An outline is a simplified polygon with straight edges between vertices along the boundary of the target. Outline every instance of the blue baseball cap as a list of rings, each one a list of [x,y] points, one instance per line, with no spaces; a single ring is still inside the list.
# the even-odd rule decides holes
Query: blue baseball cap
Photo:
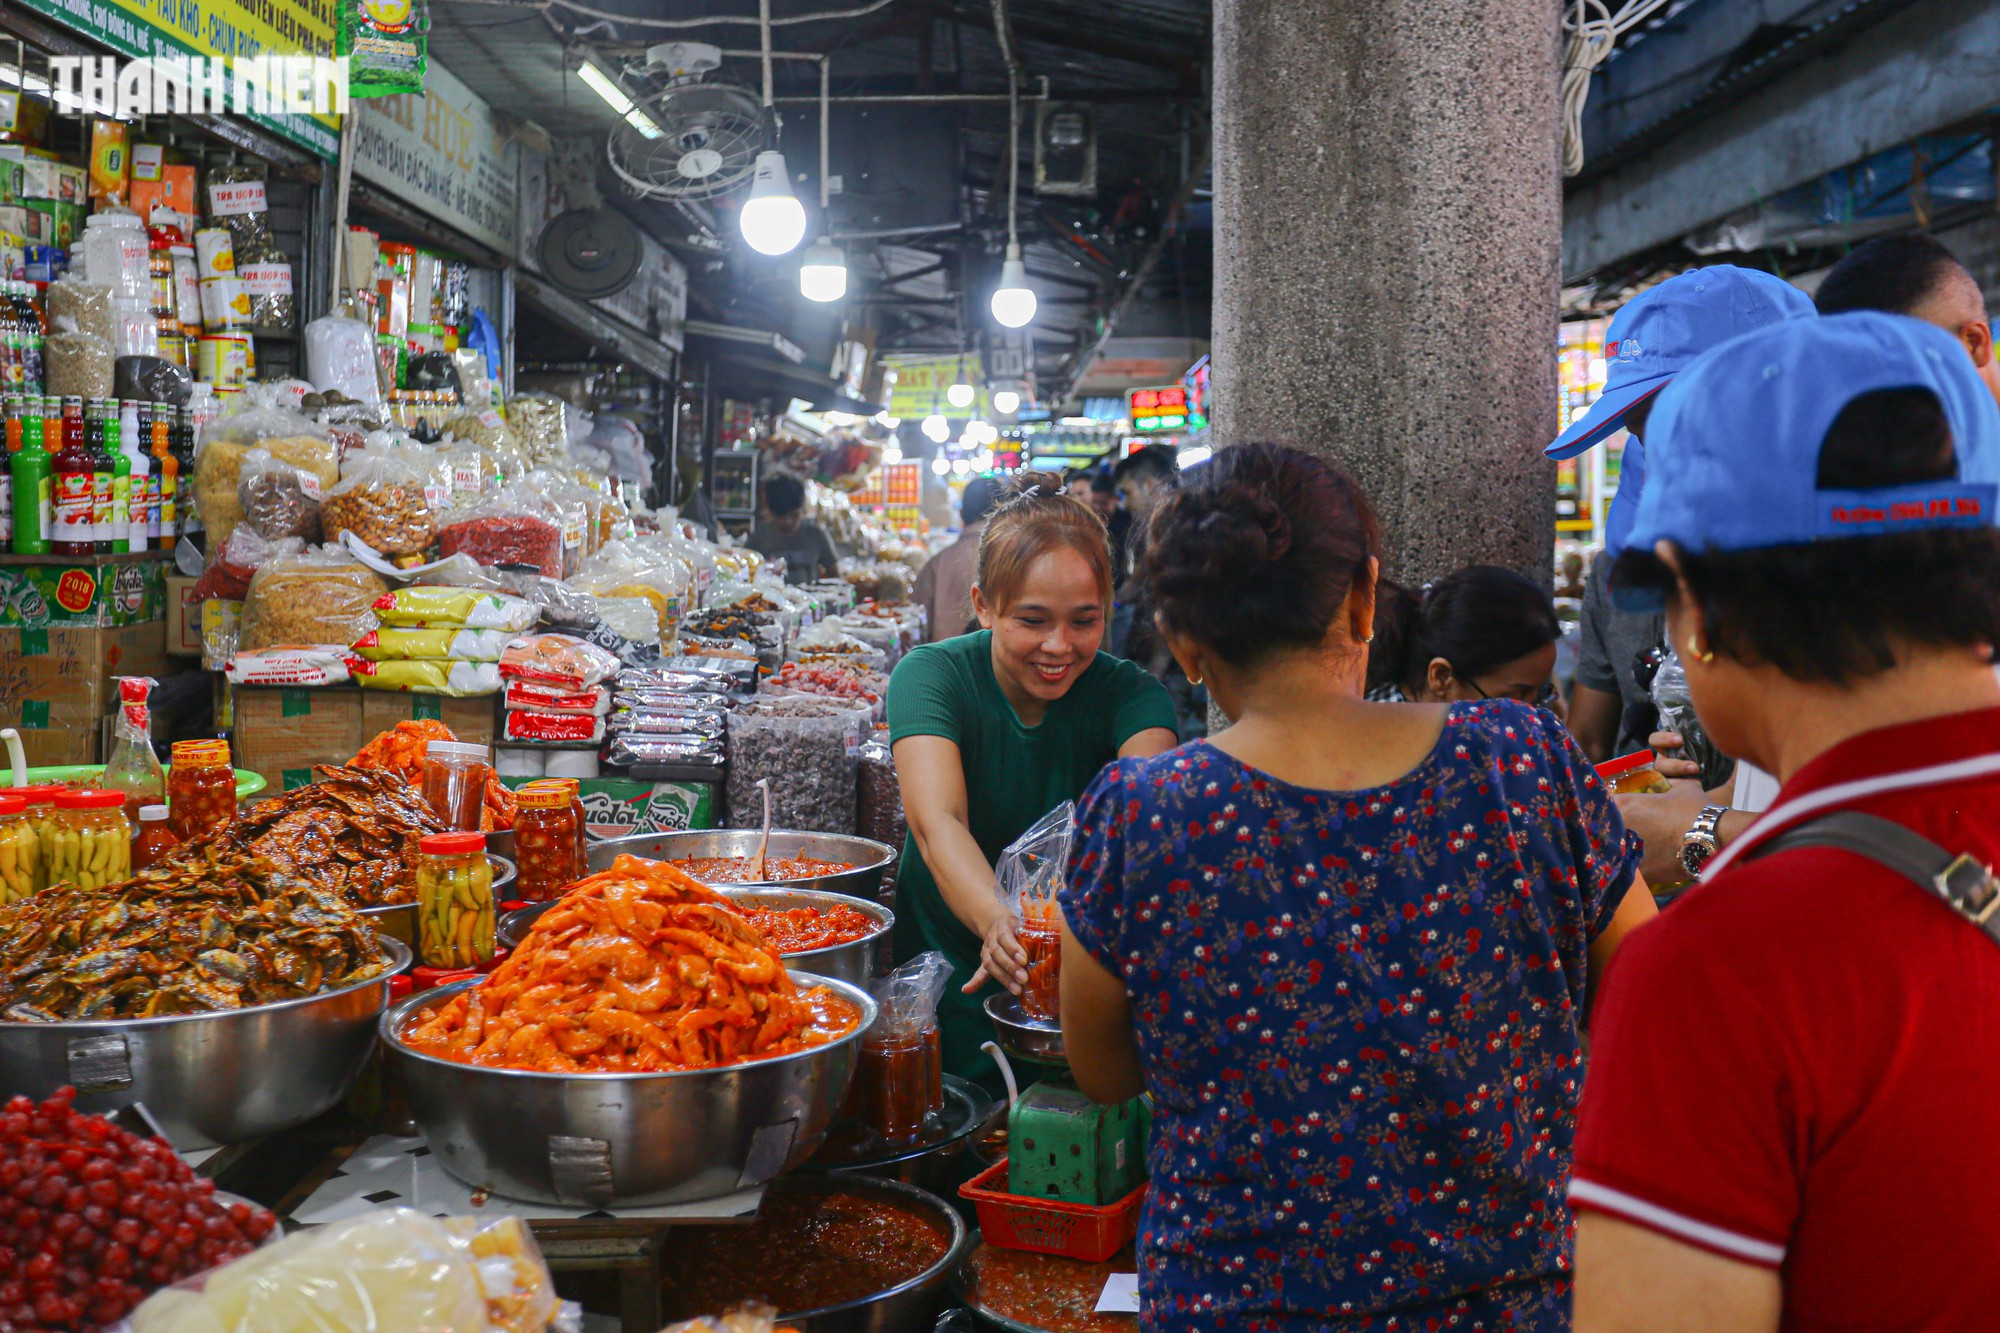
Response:
[[[1948,527],[1994,526],[2000,490],[2000,410],[1958,340],[1929,324],[1906,316],[1869,311],[1787,322],[1723,343],[1696,360],[1660,395],[1647,428],[1648,481],[1628,540],[1642,550],[1666,539],[1687,550],[1728,552]],[[1935,393],[1952,432],[1958,465],[1955,477],[1873,490],[1821,491],[1816,482],[1824,438],[1840,413],[1863,393],[1916,387]]]
[[[1685,272],[1646,291],[1623,306],[1610,323],[1604,353],[1607,369],[1606,388],[1594,404],[1544,451],[1556,460],[1576,457],[1622,428],[1627,411],[1660,391],[1673,376],[1711,348],[1734,337],[1787,320],[1817,315],[1811,299],[1793,285],[1767,272],[1728,265],[1719,265]]]

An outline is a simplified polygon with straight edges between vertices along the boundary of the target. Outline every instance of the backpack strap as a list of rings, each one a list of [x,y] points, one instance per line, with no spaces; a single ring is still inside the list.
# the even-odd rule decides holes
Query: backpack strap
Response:
[[[1829,847],[1855,853],[1907,878],[2000,943],[2000,884],[1989,867],[1968,855],[1955,855],[1932,841],[1895,822],[1856,811],[1833,812],[1775,836],[1750,852],[1753,859],[1800,848]]]

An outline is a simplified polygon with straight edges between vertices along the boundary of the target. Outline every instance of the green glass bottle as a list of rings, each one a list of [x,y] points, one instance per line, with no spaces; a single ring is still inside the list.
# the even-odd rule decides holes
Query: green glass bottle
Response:
[[[51,510],[51,456],[45,448],[42,415],[36,411],[23,417],[22,449],[11,458],[13,525],[11,548],[16,555],[46,554],[50,552]]]

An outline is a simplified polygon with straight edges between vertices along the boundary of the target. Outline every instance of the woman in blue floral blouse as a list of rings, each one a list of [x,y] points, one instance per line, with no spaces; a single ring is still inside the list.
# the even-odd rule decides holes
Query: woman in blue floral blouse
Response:
[[[1354,483],[1322,461],[1289,448],[1243,445],[1194,470],[1153,523],[1148,564],[1162,628],[1177,660],[1234,723],[1212,740],[1107,767],[1084,798],[1063,906],[1062,1017],[1073,1069],[1085,1092],[1109,1101],[1148,1091],[1155,1102],[1148,1196],[1139,1245],[1142,1328],[1149,1331],[1567,1330],[1573,1224],[1564,1197],[1584,1062],[1580,1029],[1591,984],[1619,939],[1654,913],[1637,869],[1641,852],[1589,764],[1552,715],[1508,700],[1441,705],[1375,704],[1362,699],[1377,573],[1375,521]]]

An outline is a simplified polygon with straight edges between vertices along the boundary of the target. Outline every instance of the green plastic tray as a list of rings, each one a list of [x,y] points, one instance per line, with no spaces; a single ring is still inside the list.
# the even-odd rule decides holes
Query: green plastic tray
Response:
[[[26,770],[29,783],[67,782],[82,778],[94,778],[102,775],[103,765],[82,765],[78,766],[52,766],[30,767]],[[268,784],[263,776],[253,771],[233,769],[236,780],[236,796],[239,801],[262,792]],[[10,780],[11,775],[0,765],[0,783]]]

